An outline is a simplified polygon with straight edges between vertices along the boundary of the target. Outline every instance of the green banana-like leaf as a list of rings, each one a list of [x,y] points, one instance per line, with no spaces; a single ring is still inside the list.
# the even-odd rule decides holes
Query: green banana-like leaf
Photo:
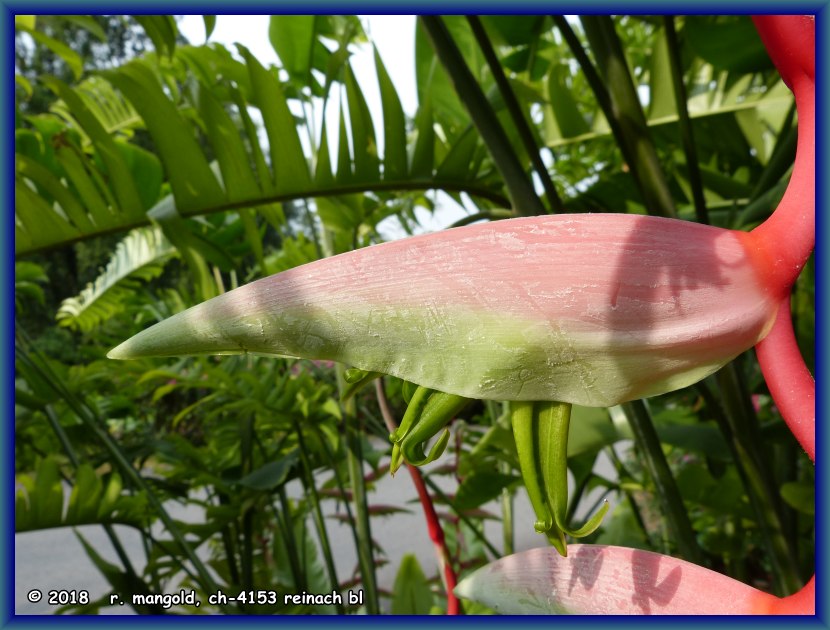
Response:
[[[149,224],[146,211],[159,201],[165,181],[183,218],[232,209],[272,207],[275,202],[359,193],[439,189],[453,194],[464,192],[487,205],[508,206],[503,183],[493,176],[493,164],[477,135],[466,126],[446,126],[437,85],[421,84],[421,105],[412,122],[403,117],[400,100],[384,66],[377,62],[377,79],[383,104],[382,120],[373,120],[366,107],[365,87],[358,84],[344,57],[326,80],[328,89],[336,79],[342,83],[341,125],[324,127],[323,133],[305,138],[289,105],[297,86],[282,82],[273,68],[266,68],[244,48],[241,62],[221,46],[163,46],[172,57],[163,63],[153,54],[71,87],[50,78],[47,83],[61,99],[51,114],[29,120],[33,128],[17,130],[15,245],[18,256],[107,233]],[[710,129],[717,120],[719,129],[739,115],[741,124],[729,124],[737,144],[753,146],[761,164],[770,149],[761,145],[763,128],[779,129],[793,99],[783,85],[757,92],[747,75],[717,73],[710,65],[697,60],[689,87],[689,109],[701,148],[722,151],[726,138]],[[603,116],[574,88],[576,79],[561,72],[546,75],[547,87],[528,82],[528,93],[548,94],[542,110],[546,120],[543,142],[550,148],[582,143],[608,135]],[[653,134],[675,137],[670,125],[676,116],[655,103],[648,124]],[[145,128],[151,137],[158,157],[123,139],[133,128]],[[260,110],[265,133],[261,135],[248,111]],[[655,57],[653,88],[658,82],[660,49]],[[384,155],[378,151],[377,134],[384,133]],[[702,90],[712,81],[718,81],[718,90]],[[220,173],[209,167],[215,156]]]
[[[176,250],[164,236],[159,227],[133,229],[117,246],[108,266],[100,276],[77,296],[65,299],[57,312],[57,318],[60,325],[88,332],[104,321],[125,308],[125,299],[134,293],[140,281],[146,281],[161,274],[165,263],[175,254]]]
[[[696,122],[723,115],[738,115],[744,112],[755,112],[765,122],[777,129],[786,112],[793,102],[792,93],[781,83],[762,93],[751,91],[748,84],[751,78],[748,74],[743,82],[730,85],[725,78],[714,92],[707,90],[688,99],[689,118]],[[594,120],[592,130],[577,134],[561,131],[555,120],[566,112],[571,116],[571,103],[577,101],[565,84],[561,83],[551,87],[551,109],[546,110],[545,144],[552,149],[595,140],[611,135],[610,128],[598,106],[592,111],[583,111],[583,121]],[[658,84],[656,79],[651,86],[659,98],[652,107],[647,122],[648,128],[656,128],[678,122],[677,111],[668,111],[668,106],[663,104],[665,80],[660,80],[660,90],[655,89]],[[705,67],[699,70],[699,76],[715,78],[710,69]],[[694,85],[689,88],[690,93],[696,89]]]

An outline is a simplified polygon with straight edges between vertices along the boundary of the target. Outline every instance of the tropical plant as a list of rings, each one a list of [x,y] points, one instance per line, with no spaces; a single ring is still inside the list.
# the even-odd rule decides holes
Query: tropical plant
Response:
[[[140,18],[157,51],[72,84],[44,76],[56,99],[49,113],[19,116],[16,134],[16,255],[45,261],[55,249],[154,223],[153,248],[131,233],[93,288],[61,309],[74,326],[75,358],[51,359],[55,331],[30,340],[18,318],[17,470],[37,472],[20,488],[27,529],[100,520],[117,549],[118,510],[70,511],[39,520],[40,491],[55,494],[56,464],[80,496],[95,486],[84,461],[109,466],[124,480],[123,499],[145,500],[170,538],[156,536],[150,522],[130,520],[142,533],[149,563],[141,576],[123,553],[117,568],[86,547],[115,589],[157,593],[180,580],[205,595],[222,586],[297,592],[343,591],[359,583],[367,613],[383,611],[372,529],[401,506],[372,506],[370,489],[379,477],[408,464],[437,554],[441,588],[431,590],[413,559],[402,561],[391,602],[393,612],[482,611],[451,592],[460,574],[513,551],[512,498],[524,482],[541,531],[562,554],[573,536],[674,554],[784,596],[798,590],[812,570],[811,465],[785,431],[753,357],[740,354],[786,320],[789,288],[811,250],[810,224],[792,218],[792,191],[805,191],[804,150],[810,119],[779,80],[748,18],[676,18],[421,17],[415,42],[420,109],[410,121],[378,52],[374,52],[383,120],[373,120],[348,58],[367,39],[355,16],[280,16],[271,18],[270,35],[282,68],[266,68],[244,47],[184,46],[166,15]],[[432,189],[444,191],[471,210],[464,223],[488,223],[373,247],[391,216],[411,231],[417,206],[433,207]],[[346,578],[332,551],[327,504],[344,505],[359,568]],[[811,340],[812,287],[807,275],[794,286],[795,323],[803,344]],[[114,357],[246,352],[236,357],[109,363],[103,355],[118,342],[172,315],[112,352]],[[581,526],[590,489],[624,499],[602,526],[600,513]],[[169,514],[170,500],[203,507],[205,524],[177,523]],[[492,499],[500,499],[501,549],[483,534]],[[38,295],[35,267],[19,267],[20,306]],[[777,221],[800,226],[799,251],[787,252]],[[252,352],[342,361],[352,367],[255,357]],[[620,480],[603,479],[594,468],[600,451],[609,455]],[[452,463],[422,474],[411,466],[435,460],[447,449]],[[794,258],[781,274],[761,253]],[[238,601],[223,612],[264,612],[250,601]],[[458,489],[448,494],[434,480],[449,472]],[[780,205],[793,162],[797,134],[800,164]],[[633,438],[636,458],[619,451],[624,438]],[[324,608],[270,608],[269,612],[321,612]],[[209,548],[209,568],[194,550]],[[239,283],[282,272],[236,290]]]

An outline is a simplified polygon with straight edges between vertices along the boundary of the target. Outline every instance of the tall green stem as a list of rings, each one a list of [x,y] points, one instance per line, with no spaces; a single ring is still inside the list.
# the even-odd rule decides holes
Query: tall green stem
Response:
[[[295,588],[299,591],[305,591],[307,586],[307,581],[300,558],[295,532],[293,518],[291,512],[291,505],[284,487],[286,486],[282,485],[278,487],[278,496],[280,503],[280,509],[277,514],[277,522],[279,529],[282,533],[289,564],[291,571]]]
[[[551,208],[553,212],[562,213],[565,209],[542,159],[532,131],[510,84],[480,20],[477,16],[468,16],[467,19],[501,94],[522,143],[541,182]]]
[[[673,536],[677,543],[680,554],[687,560],[704,566],[704,556],[699,546],[680,493],[670,469],[646,405],[642,400],[636,400],[622,405],[634,435],[636,445],[644,459],[648,470],[655,484],[657,494]]]
[[[670,217],[676,216],[673,199],[660,167],[639,100],[631,78],[622,48],[610,17],[604,16],[590,16],[581,18],[583,27],[603,76],[599,74],[564,16],[553,16],[554,21],[581,67],[617,141],[645,202],[647,211],[651,214]]]
[[[467,109],[506,184],[513,208],[517,214],[528,216],[547,214],[545,209],[536,193],[495,113],[481,88],[468,68],[462,55],[440,16],[423,15],[419,17],[431,41],[436,54],[447,72],[461,101]]]
[[[783,522],[783,510],[776,485],[770,477],[767,459],[759,440],[757,419],[746,388],[734,361],[717,373],[716,378],[721,394],[720,398],[725,412],[723,416],[727,424],[726,434],[737,465],[742,473],[749,498],[757,517],[769,558],[775,568],[773,575],[775,590],[782,596],[794,593],[802,586],[795,556],[795,551],[784,531]]]
[[[505,487],[501,494],[501,507],[503,536],[504,556],[513,554],[515,546],[514,539],[513,516],[513,493]],[[506,462],[499,462],[499,471],[504,474],[509,474],[510,468]]]
[[[698,221],[705,224],[710,223],[706,206],[693,131],[687,107],[687,98],[680,58],[680,54],[673,16],[663,16],[673,83],[675,100],[689,175],[689,182],[691,187],[695,211]]]
[[[342,404],[345,425],[347,462],[356,518],[356,531],[359,544],[357,550],[359,563],[364,590],[366,610],[368,614],[380,614],[370,521],[363,468],[363,464],[360,422],[353,397]],[[343,377],[344,367],[338,363],[336,371],[338,388],[341,393],[345,388],[345,381]]]
[[[310,499],[315,525],[331,586],[333,591],[339,591],[339,584],[329,538],[321,508],[319,495],[314,482],[313,471],[301,427],[294,418],[294,426],[298,439],[298,443],[303,472],[303,486]],[[335,604],[339,614],[343,614],[342,602]]]
[[[627,500],[633,516],[639,527],[648,546],[654,548],[648,529],[639,507],[634,497],[632,492],[621,483],[620,490],[623,493]],[[623,480],[623,479],[632,477],[622,462],[614,449],[614,445],[609,445],[605,450],[615,469],[618,479]]]
[[[623,49],[611,16],[585,16],[580,18],[600,70],[607,83],[613,112],[618,122],[636,164],[647,208],[654,214],[670,217],[676,216],[673,198],[665,179],[631,75]]]
[[[242,545],[240,560],[241,572],[241,586],[243,590],[253,588],[253,523],[254,509],[252,505],[245,506],[241,515],[241,523]],[[254,417],[249,416],[240,423],[240,446],[241,468],[242,475],[249,475],[253,467]]]

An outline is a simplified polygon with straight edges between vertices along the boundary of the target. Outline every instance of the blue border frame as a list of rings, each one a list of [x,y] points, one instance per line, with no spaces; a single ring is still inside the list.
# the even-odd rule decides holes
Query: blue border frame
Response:
[[[824,321],[828,313],[827,302],[828,296],[826,291],[828,266],[827,252],[824,246],[828,241],[828,218],[825,211],[830,205],[830,188],[827,175],[830,155],[827,150],[830,145],[827,116],[818,116],[816,131],[816,165],[817,177],[816,234],[817,244],[815,252],[816,272],[816,322]],[[826,424],[828,416],[827,329],[817,325],[815,337],[816,351],[815,377],[817,386],[816,407],[816,431],[817,447],[827,452],[828,437],[830,433]],[[829,103],[828,92],[830,85],[828,78],[830,47],[826,37],[830,30],[830,11],[825,3],[817,14],[817,47],[817,88],[816,99],[817,111],[826,111]],[[817,614],[827,626],[828,620],[828,606],[826,597],[819,597],[819,593],[827,594],[828,541],[825,537],[816,537],[816,584]],[[827,531],[829,523],[827,518],[830,495],[828,491],[828,461],[817,457],[816,468],[816,531]]]
[[[84,1],[77,2],[0,0],[0,40],[3,44],[2,83],[2,128],[0,137],[2,174],[3,228],[0,232],[4,289],[1,296],[0,321],[7,352],[3,354],[1,396],[4,411],[0,441],[0,463],[3,481],[0,485],[0,530],[3,534],[0,549],[0,625],[35,627],[56,624],[170,626],[189,623],[208,624],[237,624],[242,620],[237,617],[116,617],[14,617],[14,431],[13,346],[14,226],[13,209],[14,89],[14,14],[83,13],[106,13],[110,8],[119,13],[169,14],[212,13],[256,14],[285,13],[357,13],[369,14],[452,13],[517,14],[527,13],[602,14],[610,13],[659,14],[665,5],[647,1],[615,3],[600,0],[560,3],[538,0],[507,3],[467,0],[443,3],[422,1],[394,4],[388,0],[358,0],[345,5],[332,1],[281,2],[275,7],[273,2],[247,0],[234,4],[214,0],[166,2],[159,0],[133,0],[125,3]],[[814,13],[817,17],[817,112],[828,111],[828,67],[830,56],[830,0],[783,2],[713,1],[685,2],[671,6],[673,14]],[[828,269],[827,234],[830,205],[827,116],[817,116],[817,171],[816,322],[828,315],[826,286]],[[671,624],[713,624],[828,627],[827,583],[828,549],[826,536],[816,537],[816,617],[811,619],[747,618],[671,618]],[[826,327],[816,329],[817,433],[818,450],[828,453],[828,392]],[[816,532],[828,532],[828,460],[816,458]],[[661,618],[617,618],[523,619],[521,623],[590,626],[608,623],[665,624]],[[243,623],[313,627],[334,622],[330,618],[246,617]],[[472,619],[431,617],[427,623],[443,627],[472,623],[490,625],[515,624],[517,619],[477,617]],[[393,624],[392,618],[338,617],[335,624]],[[394,618],[394,624],[412,625],[426,621],[418,618]]]

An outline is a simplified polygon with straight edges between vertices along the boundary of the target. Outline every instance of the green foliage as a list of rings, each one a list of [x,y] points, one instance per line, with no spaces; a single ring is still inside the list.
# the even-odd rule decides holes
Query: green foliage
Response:
[[[48,283],[49,280],[41,266],[35,263],[26,261],[15,262],[15,307],[16,313],[21,313],[24,308],[24,304],[27,299],[34,300],[42,304],[45,302],[44,293],[41,284]]]
[[[424,574],[415,556],[407,553],[402,559],[395,580],[390,614],[397,615],[424,615],[431,613],[433,596]]]
[[[405,168],[402,158],[406,153],[399,102],[387,77],[379,70],[379,80],[386,99],[384,111],[388,155],[383,160],[390,167],[381,173],[374,129],[361,89],[346,62],[339,63],[335,77],[346,86],[351,144],[344,127],[338,134],[325,130],[313,152],[319,156],[316,176],[312,178],[286,98],[294,90],[284,86],[243,47],[239,48],[245,62],[234,61],[223,47],[178,48],[172,66],[151,57],[132,61],[102,75],[107,81],[88,81],[73,89],[56,80],[49,84],[64,101],[53,109],[61,120],[49,120],[59,131],[51,130],[49,134],[77,132],[83,142],[61,151],[60,165],[52,169],[56,179],[19,167],[19,188],[26,198],[15,209],[20,222],[16,234],[17,253],[21,254],[145,222],[138,209],[147,207],[146,197],[138,205],[135,191],[146,190],[146,171],[114,150],[108,134],[126,128],[148,132],[181,215],[186,216],[269,204],[276,199],[294,199],[370,190],[447,188],[499,201],[505,198],[497,181],[484,181],[486,163],[479,163],[478,169],[450,167],[470,154],[475,136],[448,136],[446,150],[454,162],[434,163],[435,146],[422,138],[410,169]],[[266,162],[256,130],[246,120],[248,106],[259,109],[271,150]],[[48,185],[59,206],[50,209],[27,194],[28,181],[40,187]],[[193,138],[203,134],[217,159],[222,178],[219,182],[210,168],[206,147]],[[338,167],[333,174],[329,168],[327,146],[332,136],[339,141]],[[175,87],[191,72],[201,79],[193,90]],[[83,151],[85,142],[105,159],[101,166]],[[68,168],[73,186],[66,187],[58,178]],[[243,120],[244,131],[226,109],[235,110]],[[29,142],[43,146],[47,139],[35,133]],[[457,142],[465,147],[451,151]]]
[[[114,315],[124,310],[127,302],[144,283],[162,274],[165,262],[176,253],[171,244],[164,237],[158,228],[141,228],[132,232],[118,244],[111,260],[103,274],[96,279],[95,283],[83,290],[79,296],[65,299],[59,307],[56,318],[60,325],[88,332]]]
[[[373,385],[349,391],[331,364],[244,355],[111,364],[105,351],[146,326],[242,283],[379,241],[389,220],[418,232],[415,209],[435,210],[434,189],[463,202],[475,220],[510,217],[507,181],[420,25],[415,47],[418,110],[410,120],[393,81],[396,70],[374,50],[377,86],[359,82],[349,57],[356,46],[370,44],[356,16],[272,16],[266,30],[281,67],[266,67],[248,49],[187,45],[170,16],[36,16],[16,16],[16,43],[37,32],[34,49],[17,46],[18,79],[15,153],[16,327],[35,338],[17,346],[15,416],[18,531],[87,524],[126,523],[140,531],[148,562],[139,572],[122,559],[113,564],[82,538],[88,556],[116,592],[157,593],[174,583],[206,593],[247,589],[319,592],[367,590],[364,606],[265,607],[247,602],[196,610],[138,607],[137,613],[429,613],[448,609],[440,565],[406,555],[376,587],[369,574],[388,560],[371,535],[395,514],[419,511],[417,505],[379,504],[373,490],[388,473],[392,448]],[[481,20],[567,212],[653,212],[636,172],[643,159],[622,149],[615,121],[576,55],[614,63],[639,98],[625,112],[640,110],[670,200],[681,218],[692,219],[695,184],[683,147],[663,21],[645,16],[608,20],[621,48],[598,57],[578,23],[570,21],[578,47],[570,48],[560,22],[540,16],[493,16]],[[788,554],[795,582],[813,571],[814,474],[773,407],[756,362],[745,356],[732,375],[648,401],[649,420],[705,564],[757,585],[770,585]],[[748,230],[772,212],[788,177],[794,154],[792,96],[771,68],[746,17],[677,17],[680,62],[705,202],[712,224]],[[504,406],[476,400],[453,416],[443,457],[422,473],[446,540],[446,561],[461,574],[512,549],[514,535],[534,525],[513,520],[512,501],[523,491],[516,445]],[[632,426],[622,410],[574,408],[567,447],[571,499],[557,511],[565,531],[572,531],[608,496],[617,506],[587,541],[677,553],[679,543],[667,527],[659,480],[643,464],[642,446],[631,447]],[[503,131],[523,178],[535,175],[529,152],[465,18],[452,16],[445,24]],[[811,366],[814,336],[814,268],[811,262],[795,287],[793,310],[797,336]],[[402,382],[383,377],[392,418],[401,420],[410,399]],[[336,560],[335,532],[344,522],[349,533],[360,570]],[[198,522],[176,522],[166,510],[174,502],[205,514]],[[103,39],[121,51],[103,73],[100,51]],[[107,612],[108,598],[60,612]],[[382,115],[373,119],[366,101],[378,91]],[[392,482],[401,488],[410,481],[401,470]],[[209,38],[216,16],[203,16]],[[465,603],[465,612],[488,612]]]
[[[33,476],[21,474],[16,478],[15,522],[15,532],[23,532],[58,527],[105,523],[110,524],[118,523],[140,527],[146,522],[147,510],[146,498],[140,494],[131,496],[122,494],[123,483],[119,474],[114,472],[103,481],[89,464],[82,464],[77,468],[68,501],[64,502],[64,483],[60,473],[60,465],[54,457],[39,460]]]

